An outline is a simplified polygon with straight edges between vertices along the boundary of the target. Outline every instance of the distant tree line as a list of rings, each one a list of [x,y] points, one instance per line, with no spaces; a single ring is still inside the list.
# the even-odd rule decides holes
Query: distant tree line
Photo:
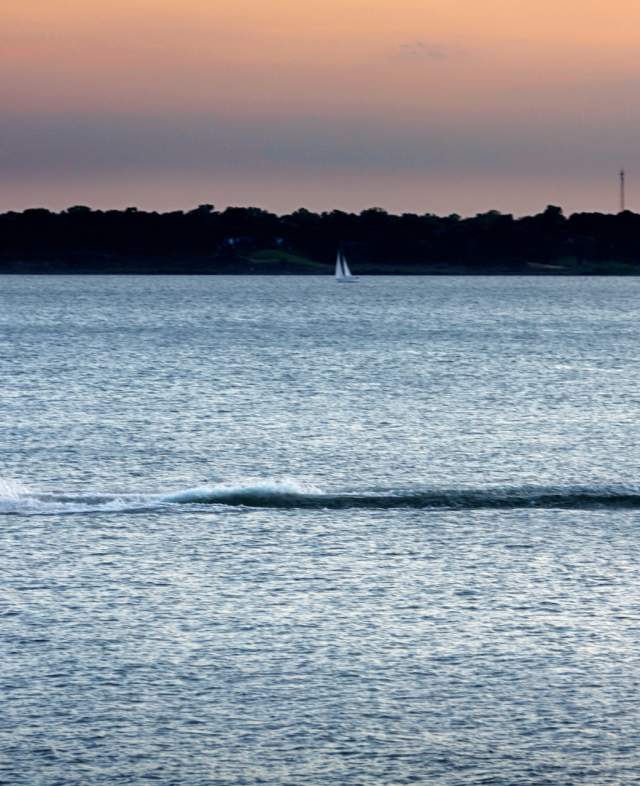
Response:
[[[159,213],[133,209],[101,211],[78,205],[58,213],[41,208],[0,214],[0,272],[120,272],[143,273],[323,272],[330,269],[338,245],[342,243],[355,271],[365,273],[477,272],[592,273],[640,273],[640,215],[627,211],[618,214],[576,213],[566,217],[560,207],[550,206],[540,214],[518,218],[494,210],[468,218],[408,213],[393,215],[380,208],[371,208],[356,214],[336,210],[317,214],[303,208],[282,216],[254,207],[231,207],[219,212],[211,205],[202,205],[193,210]]]

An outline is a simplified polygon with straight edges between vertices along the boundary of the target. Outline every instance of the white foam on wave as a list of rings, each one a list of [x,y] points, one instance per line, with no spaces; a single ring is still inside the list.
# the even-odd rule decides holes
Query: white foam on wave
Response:
[[[0,514],[13,514],[26,516],[110,512],[132,512],[154,510],[173,506],[205,503],[210,505],[227,504],[250,506],[261,500],[271,500],[277,506],[279,500],[291,503],[298,499],[321,496],[322,492],[315,487],[290,479],[269,480],[249,478],[234,482],[218,483],[173,492],[139,493],[120,493],[35,491],[29,487],[16,481],[0,479]]]
[[[77,513],[109,511],[120,512],[147,509],[159,504],[158,495],[132,494],[113,494],[50,492],[38,492],[18,481],[0,478],[0,514],[13,514],[29,516],[40,515],[52,515],[62,513]]]
[[[0,503],[6,500],[15,500],[29,493],[29,488],[19,481],[0,478]]]
[[[29,498],[30,491],[29,488],[19,481],[8,479],[0,478],[0,513],[5,512],[12,512],[22,507]]]

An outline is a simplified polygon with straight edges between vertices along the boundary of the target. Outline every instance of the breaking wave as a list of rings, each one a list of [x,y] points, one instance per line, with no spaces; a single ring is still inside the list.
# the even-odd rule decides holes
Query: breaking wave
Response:
[[[608,487],[595,488],[577,487],[539,487],[531,486],[476,489],[455,489],[431,488],[382,492],[360,492],[328,493],[298,487],[294,484],[280,483],[264,483],[242,486],[224,485],[192,489],[164,497],[164,501],[182,504],[242,506],[265,508],[332,509],[464,509],[557,508],[572,509],[617,508],[640,509],[640,490]]]
[[[138,512],[168,509],[175,511],[209,506],[283,509],[350,510],[405,510],[554,509],[580,510],[615,509],[640,510],[640,488],[616,486],[587,487],[575,486],[514,486],[478,488],[450,488],[428,487],[412,490],[327,492],[292,481],[249,481],[233,484],[225,483],[187,489],[171,493],[92,493],[36,492],[21,483],[0,480],[0,514],[33,515],[46,515],[100,512]]]

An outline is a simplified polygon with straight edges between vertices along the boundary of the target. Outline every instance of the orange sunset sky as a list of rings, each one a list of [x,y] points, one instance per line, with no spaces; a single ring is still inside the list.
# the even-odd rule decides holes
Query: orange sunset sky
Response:
[[[628,205],[640,209],[633,192],[640,189],[639,78],[640,2],[592,0],[305,0],[3,0],[0,33],[0,175],[0,211],[37,206],[59,209],[78,203],[101,207],[189,208],[199,203],[257,205],[280,212],[297,208],[358,210],[375,204],[396,211],[472,214],[493,208],[516,213],[535,212],[551,202],[572,210],[617,210],[617,172],[623,165],[628,173]]]

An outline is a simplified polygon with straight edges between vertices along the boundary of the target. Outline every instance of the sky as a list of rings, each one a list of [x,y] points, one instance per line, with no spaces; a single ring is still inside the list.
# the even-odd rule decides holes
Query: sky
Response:
[[[283,213],[297,208],[358,210],[377,205],[390,211],[470,215],[492,209],[519,214],[538,212],[553,203],[566,210],[618,210],[618,171],[627,170],[627,207],[640,210],[640,0],[347,0],[3,0],[0,37],[0,211],[39,206],[57,210],[79,203],[101,208],[189,209],[198,204],[253,205]]]

